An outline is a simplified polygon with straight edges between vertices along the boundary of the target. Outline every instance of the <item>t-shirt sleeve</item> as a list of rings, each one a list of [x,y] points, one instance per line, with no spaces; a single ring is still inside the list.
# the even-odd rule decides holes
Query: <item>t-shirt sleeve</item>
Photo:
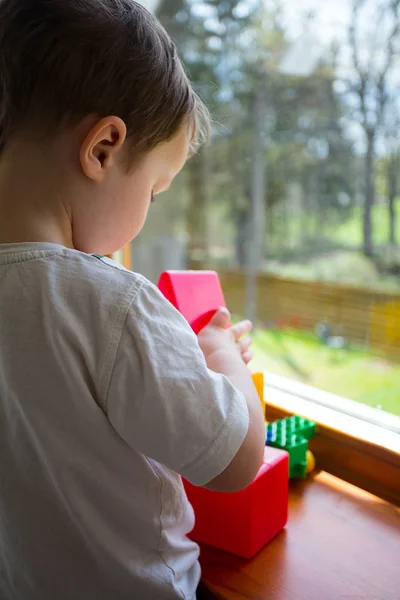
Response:
[[[247,434],[249,423],[249,414],[245,398],[224,376],[214,373],[208,369],[196,337],[184,319],[153,285],[146,283],[140,289],[129,308],[119,342],[111,375],[106,404],[108,418],[119,435],[136,451],[170,468],[195,485],[205,485],[225,470],[241,446]]]

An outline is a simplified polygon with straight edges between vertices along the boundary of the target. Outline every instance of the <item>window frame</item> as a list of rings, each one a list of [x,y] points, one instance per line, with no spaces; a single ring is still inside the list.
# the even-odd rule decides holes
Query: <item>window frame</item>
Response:
[[[396,415],[368,406],[354,400],[348,399],[320,389],[267,371],[264,375],[266,384],[275,390],[295,396],[299,398],[333,410],[340,413],[393,432],[400,435],[400,417]]]
[[[310,448],[315,456],[318,469],[326,471],[382,498],[400,507],[400,434],[375,423],[368,422],[313,401],[304,397],[304,390],[300,385],[298,394],[296,394],[296,382],[290,382],[291,391],[282,391],[271,385],[271,376],[267,372],[265,387],[266,415],[268,422],[294,414],[298,414],[316,422],[318,427],[315,438],[310,441]]]

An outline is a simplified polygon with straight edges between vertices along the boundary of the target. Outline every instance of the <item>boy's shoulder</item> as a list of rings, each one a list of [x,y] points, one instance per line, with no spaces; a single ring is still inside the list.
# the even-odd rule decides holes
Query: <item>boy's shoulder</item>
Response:
[[[15,276],[8,279],[9,287],[14,282],[15,286],[20,285],[20,271],[23,267],[25,284],[30,287],[30,294],[33,299],[36,290],[39,298],[47,297],[54,300],[57,296],[66,300],[68,304],[86,304],[91,301],[94,306],[96,295],[103,306],[109,301],[115,306],[121,298],[133,297],[141,291],[150,290],[157,295],[161,295],[157,288],[143,276],[128,270],[116,262],[104,256],[88,254],[53,243],[37,242],[17,244],[0,245],[0,267],[15,267]]]
[[[90,255],[84,255],[88,261],[87,266],[94,270],[96,270],[98,275],[107,279],[119,281],[122,283],[126,283],[140,287],[144,285],[152,285],[145,277],[137,273],[127,269],[121,264],[106,256],[97,254]]]
[[[67,260],[64,268],[68,271],[72,270],[74,285],[85,289],[91,296],[97,294],[102,303],[110,302],[115,306],[123,299],[124,303],[128,302],[131,303],[140,292],[149,288],[156,290],[155,286],[143,276],[127,269],[115,261],[105,256],[95,254],[90,255],[79,252],[66,250],[64,256]]]
[[[144,285],[154,286],[143,276],[127,269],[123,266],[109,257],[98,254],[89,254],[65,248],[60,251],[61,257],[66,261],[62,263],[62,270],[66,271],[71,269],[76,277],[92,284],[103,284],[107,283],[122,286],[125,290],[127,286],[132,286],[139,289]]]

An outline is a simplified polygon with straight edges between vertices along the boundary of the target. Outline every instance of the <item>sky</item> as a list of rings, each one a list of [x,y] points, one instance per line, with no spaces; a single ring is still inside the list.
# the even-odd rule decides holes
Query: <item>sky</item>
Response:
[[[343,38],[346,34],[349,20],[351,0],[280,0],[285,12],[285,18],[290,32],[295,37],[301,33],[302,25],[302,17],[312,10],[315,14],[314,24],[322,42],[326,41],[329,42],[337,38]],[[265,0],[266,7],[272,0]]]

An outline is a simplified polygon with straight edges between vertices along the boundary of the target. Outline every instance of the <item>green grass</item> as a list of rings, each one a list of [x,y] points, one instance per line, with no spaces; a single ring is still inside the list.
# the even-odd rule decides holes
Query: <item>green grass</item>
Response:
[[[353,210],[350,218],[345,222],[337,227],[331,237],[334,241],[355,247],[360,247],[362,243],[362,221],[363,215],[361,206],[357,206]],[[388,208],[384,205],[377,204],[373,208],[372,214],[373,234],[374,243],[378,245],[384,245],[388,243],[389,233],[389,225]],[[400,219],[397,219],[396,227],[397,239],[400,240]]]
[[[345,222],[325,229],[319,238],[316,232],[315,237],[303,242],[298,248],[295,247],[277,250],[270,252],[264,266],[267,272],[287,278],[311,281],[324,281],[390,291],[399,291],[400,282],[395,270],[400,267],[400,246],[392,247],[388,244],[389,230],[388,210],[386,205],[376,204],[372,210],[373,231],[375,258],[371,259],[364,256],[362,250],[362,206],[355,206]],[[400,242],[400,217],[397,221],[397,238]]]
[[[392,363],[386,359],[375,357],[364,351],[354,348],[335,350],[325,346],[312,334],[295,331],[257,330],[254,335],[254,349],[255,357],[252,369],[267,371],[300,381],[324,390],[400,416],[400,365]]]
[[[382,289],[389,291],[398,291],[400,287],[399,278],[393,275],[384,275],[380,273],[373,261],[362,255],[361,251],[346,251],[342,250],[316,256],[303,263],[281,263],[277,261],[269,261],[266,267],[268,272],[281,277],[292,279],[311,281],[323,281],[367,288]]]

